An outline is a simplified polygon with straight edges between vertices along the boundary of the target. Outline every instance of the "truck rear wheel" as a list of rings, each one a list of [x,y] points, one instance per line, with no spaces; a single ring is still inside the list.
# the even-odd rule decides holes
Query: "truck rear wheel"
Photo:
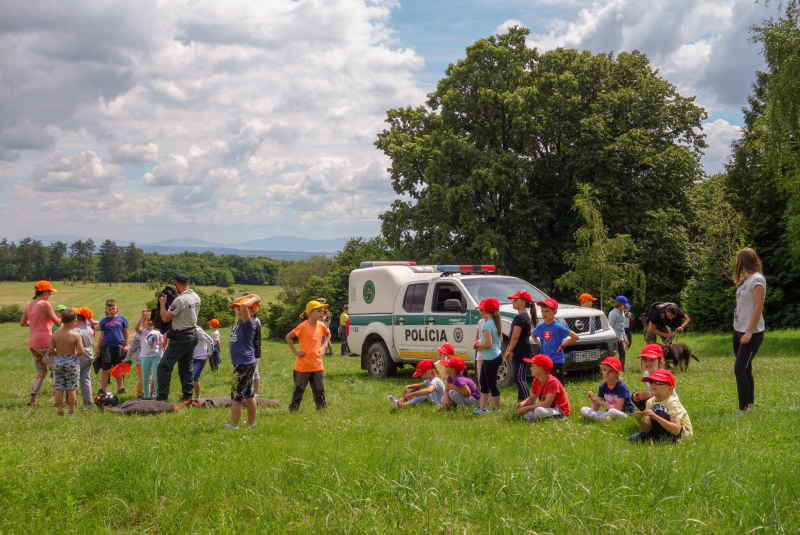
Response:
[[[375,342],[370,347],[367,353],[367,369],[370,376],[376,378],[380,378],[395,377],[397,370],[397,365],[392,359],[386,346],[383,342]]]

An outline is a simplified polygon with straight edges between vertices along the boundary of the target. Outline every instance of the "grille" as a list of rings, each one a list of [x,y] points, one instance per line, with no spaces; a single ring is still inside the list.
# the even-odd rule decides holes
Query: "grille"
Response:
[[[594,331],[597,332],[602,331],[603,329],[601,318],[600,316],[596,316],[594,319]]]
[[[565,319],[566,325],[569,329],[578,334],[582,333],[586,333],[590,332],[590,327],[591,325],[589,317],[583,317],[579,318],[569,318]]]

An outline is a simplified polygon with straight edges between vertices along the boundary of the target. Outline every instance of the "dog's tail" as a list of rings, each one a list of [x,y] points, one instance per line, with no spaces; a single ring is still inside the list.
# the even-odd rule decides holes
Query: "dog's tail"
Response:
[[[691,357],[694,358],[695,361],[700,362],[698,358],[693,354],[691,354]]]

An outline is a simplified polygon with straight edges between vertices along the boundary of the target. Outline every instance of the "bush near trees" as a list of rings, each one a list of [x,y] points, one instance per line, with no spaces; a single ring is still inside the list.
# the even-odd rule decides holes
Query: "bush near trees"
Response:
[[[4,305],[0,310],[0,323],[18,323],[21,321],[24,310],[20,305],[14,304]]]

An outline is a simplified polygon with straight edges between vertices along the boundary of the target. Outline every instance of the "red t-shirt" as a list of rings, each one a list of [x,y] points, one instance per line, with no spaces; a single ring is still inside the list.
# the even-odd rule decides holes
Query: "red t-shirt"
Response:
[[[538,377],[534,377],[531,387],[532,394],[537,397],[539,401],[543,401],[547,394],[555,393],[553,406],[558,407],[564,416],[568,416],[570,412],[570,407],[567,395],[563,386],[557,378],[552,375],[549,375],[543,386],[540,383]]]

